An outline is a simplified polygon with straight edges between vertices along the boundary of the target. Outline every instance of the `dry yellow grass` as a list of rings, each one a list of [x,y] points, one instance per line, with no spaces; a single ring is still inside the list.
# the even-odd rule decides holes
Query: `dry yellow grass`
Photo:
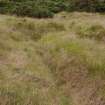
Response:
[[[26,17],[22,18],[11,16],[0,15],[0,105],[105,105],[105,96],[104,92],[105,88],[105,57],[105,25],[104,23],[105,19],[105,15],[86,13],[78,13],[76,12],[72,13],[68,13],[62,12],[62,13],[55,15],[55,17],[51,19],[32,19]]]

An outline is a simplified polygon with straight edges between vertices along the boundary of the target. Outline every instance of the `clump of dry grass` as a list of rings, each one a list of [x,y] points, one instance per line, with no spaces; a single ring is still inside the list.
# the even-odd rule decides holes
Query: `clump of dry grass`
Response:
[[[79,35],[80,38],[87,38],[99,40],[103,40],[104,42],[105,36],[105,28],[101,25],[95,24],[97,25],[85,25],[81,26],[83,25],[77,27],[77,29],[76,34]]]

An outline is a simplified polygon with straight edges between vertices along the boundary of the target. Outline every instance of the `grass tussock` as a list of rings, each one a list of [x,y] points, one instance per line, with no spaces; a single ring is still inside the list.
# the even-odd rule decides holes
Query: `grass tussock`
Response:
[[[87,38],[99,40],[104,40],[105,38],[105,28],[101,25],[99,25],[95,24],[97,25],[93,25],[79,26],[77,28],[77,36],[78,34],[80,38],[85,38],[86,37]]]

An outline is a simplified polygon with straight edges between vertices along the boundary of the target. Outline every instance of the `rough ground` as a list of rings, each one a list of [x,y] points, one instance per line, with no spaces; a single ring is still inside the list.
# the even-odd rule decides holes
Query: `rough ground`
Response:
[[[105,105],[105,23],[104,25],[105,20],[105,16],[100,14],[82,13],[78,13],[76,12],[72,13],[68,13],[62,12],[62,13],[55,15],[55,17],[51,19],[34,19],[25,17],[23,18],[19,17],[11,16],[0,15],[0,105]]]

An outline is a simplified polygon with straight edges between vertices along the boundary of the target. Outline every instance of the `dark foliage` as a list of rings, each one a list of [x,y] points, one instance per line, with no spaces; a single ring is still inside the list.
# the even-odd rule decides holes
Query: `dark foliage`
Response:
[[[26,16],[42,18],[42,17],[46,18],[49,17],[53,17],[53,14],[56,13],[60,12],[61,11],[79,11],[96,12],[105,12],[105,0],[7,0],[3,0],[1,1],[0,2],[0,13],[7,14],[15,14],[19,16]]]

